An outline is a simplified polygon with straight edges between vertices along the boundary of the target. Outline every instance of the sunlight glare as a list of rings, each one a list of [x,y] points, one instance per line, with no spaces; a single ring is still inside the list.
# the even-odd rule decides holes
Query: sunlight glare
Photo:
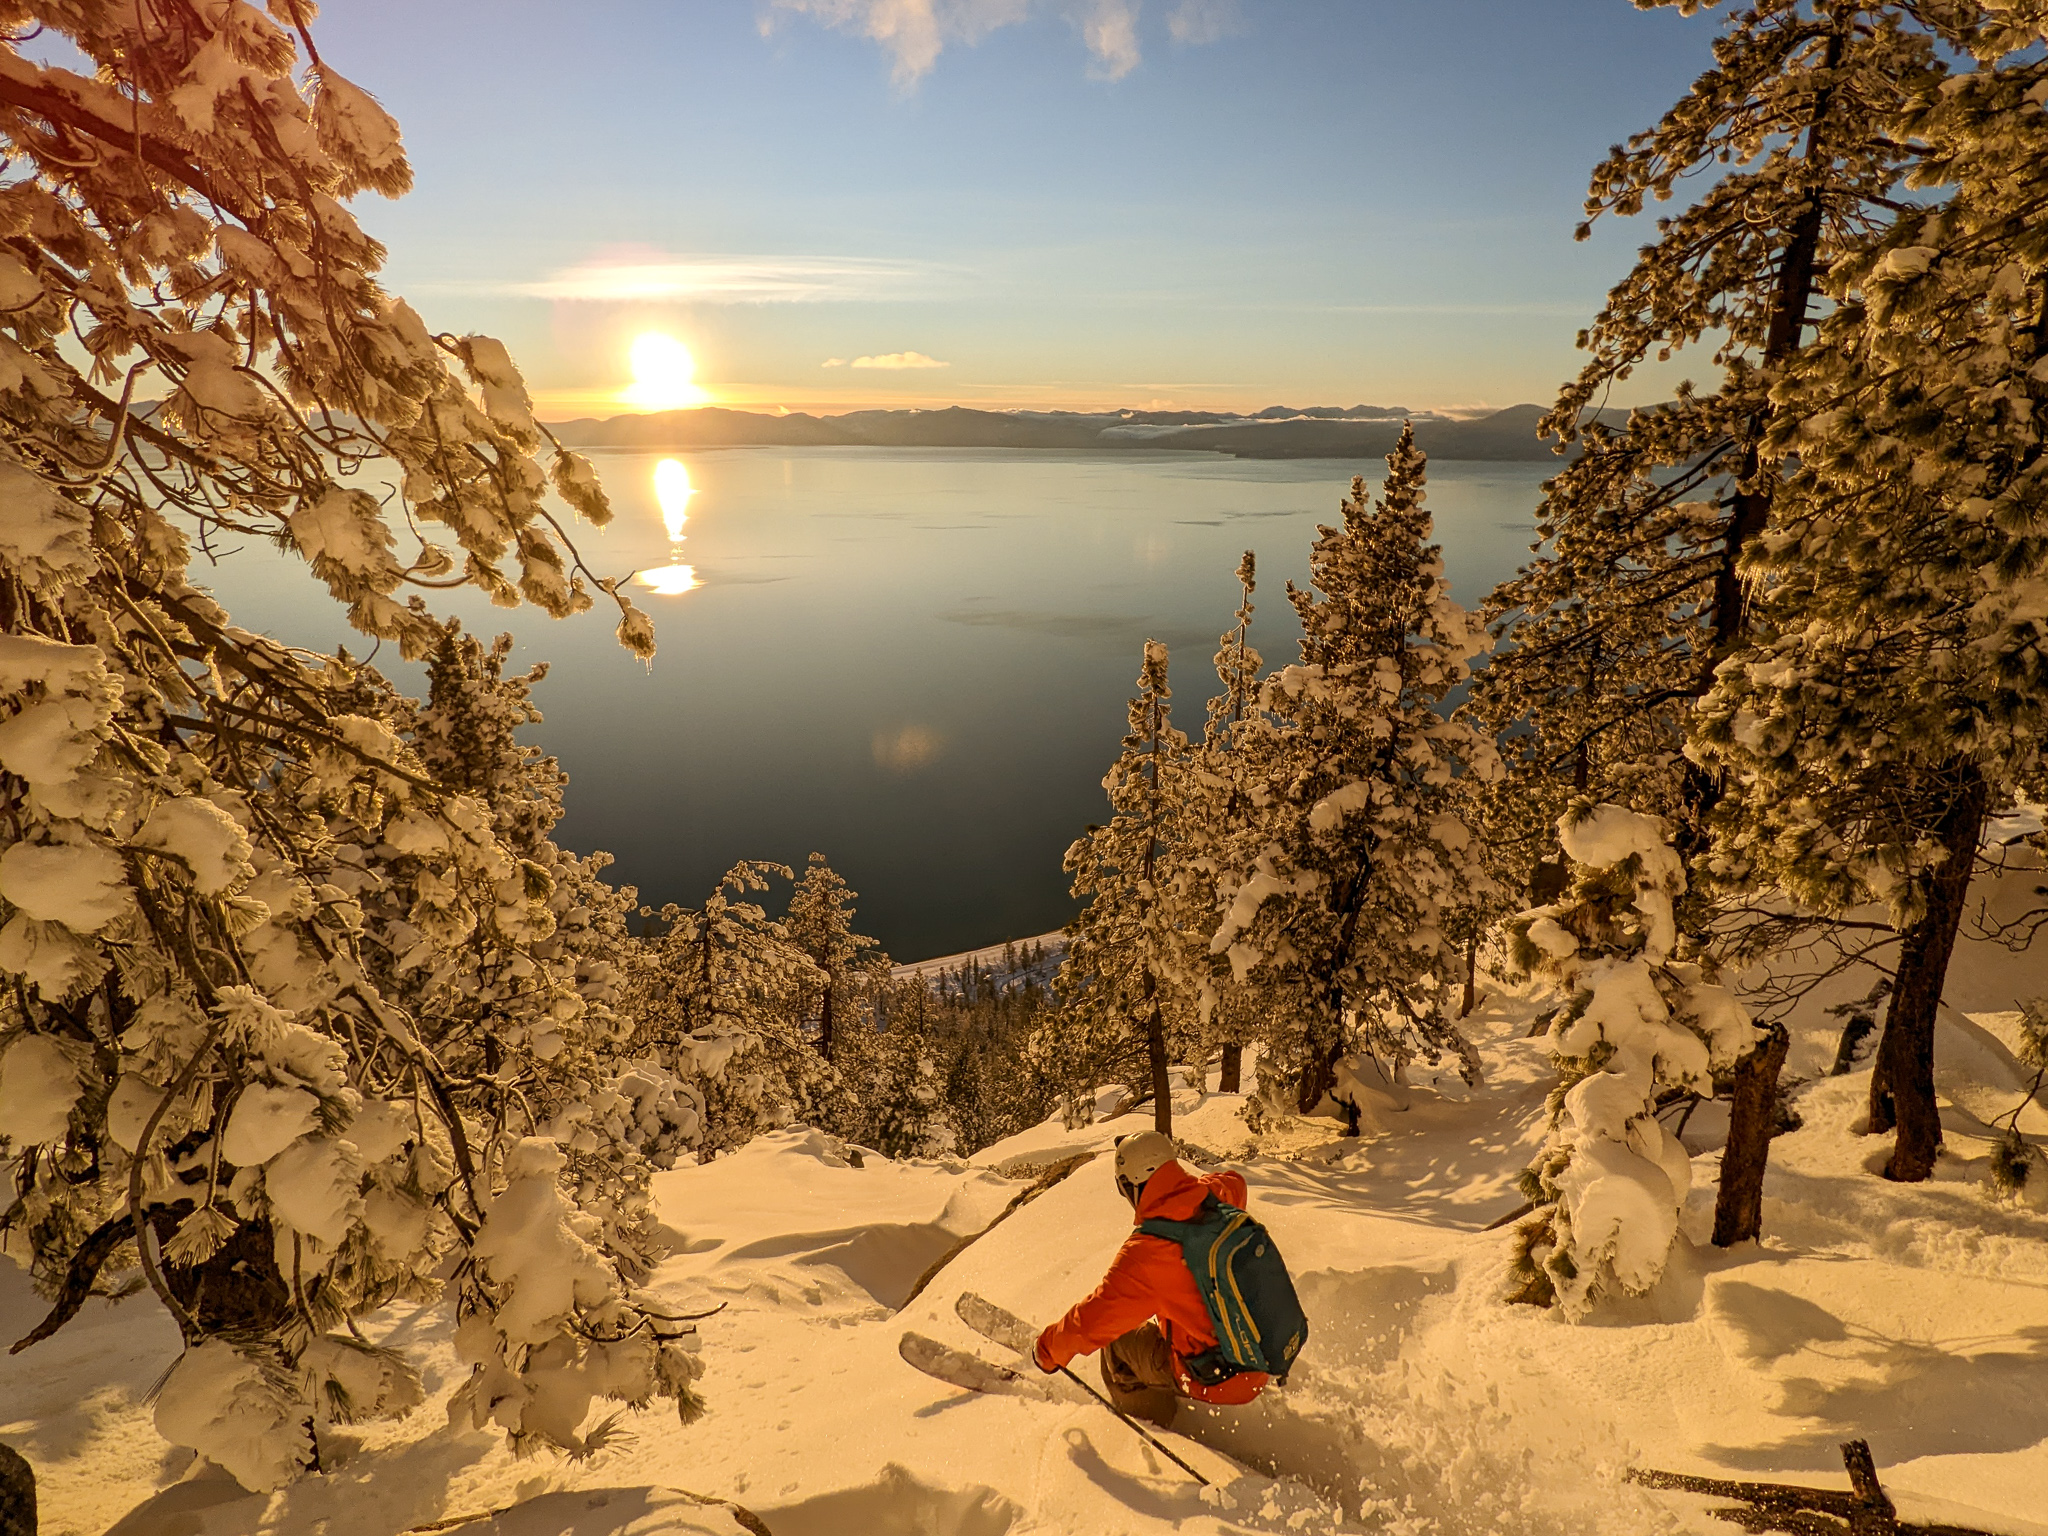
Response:
[[[680,563],[688,503],[695,493],[686,464],[674,458],[664,458],[657,463],[654,473],[655,493],[670,546],[670,565],[638,574],[637,581],[659,596],[674,596],[689,592],[698,585],[691,565]]]
[[[634,340],[630,353],[630,367],[635,380],[620,396],[624,403],[654,410],[671,409],[702,404],[710,398],[707,392],[694,382],[695,361],[686,347],[675,338],[660,332],[646,332]]]
[[[636,579],[658,596],[674,596],[689,592],[697,586],[693,567],[686,564],[673,564],[661,568],[640,572]]]
[[[669,540],[673,543],[682,540],[683,526],[687,519],[687,504],[695,492],[686,465],[674,458],[664,458],[657,464],[654,474],[655,492]]]

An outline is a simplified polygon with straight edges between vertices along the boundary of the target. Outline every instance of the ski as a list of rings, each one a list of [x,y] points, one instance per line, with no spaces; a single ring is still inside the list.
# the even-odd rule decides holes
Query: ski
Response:
[[[954,1349],[913,1331],[904,1333],[899,1345],[900,1356],[911,1366],[941,1382],[971,1392],[1017,1396],[1043,1401],[1051,1401],[1051,1395],[1043,1386],[1021,1375],[1018,1371],[985,1360],[966,1351]]]
[[[1037,1332],[1029,1323],[973,1292],[962,1292],[956,1300],[955,1312],[965,1324],[984,1337],[1027,1358],[1031,1356],[1035,1347]]]
[[[973,1292],[962,1292],[956,1299],[955,1310],[960,1319],[980,1335],[1028,1360],[1033,1358],[1038,1331],[1031,1324]],[[1209,1480],[1072,1372],[1064,1369],[1059,1374],[1069,1386],[1063,1390],[1057,1384],[1048,1395],[1072,1401],[1074,1388],[1113,1412],[1159,1452],[1206,1486]]]

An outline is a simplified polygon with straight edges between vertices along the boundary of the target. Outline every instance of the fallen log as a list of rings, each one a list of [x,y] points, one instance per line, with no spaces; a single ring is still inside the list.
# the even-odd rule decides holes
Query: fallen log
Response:
[[[1652,1469],[1630,1469],[1627,1480],[1652,1488],[1740,1500],[1740,1505],[1715,1508],[1709,1512],[1758,1536],[1771,1531],[1794,1536],[1993,1536],[1977,1529],[1944,1524],[1901,1521],[1891,1500],[1881,1486],[1868,1442],[1858,1439],[1840,1446],[1852,1489],[1847,1491],[1771,1483],[1725,1480]]]

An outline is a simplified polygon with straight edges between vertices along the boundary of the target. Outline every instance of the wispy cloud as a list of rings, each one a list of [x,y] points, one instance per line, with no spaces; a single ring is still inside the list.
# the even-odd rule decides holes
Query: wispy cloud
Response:
[[[850,361],[840,358],[828,358],[821,366],[828,368],[850,367],[860,369],[900,370],[945,368],[951,366],[949,362],[939,360],[914,350],[857,357]]]
[[[1168,17],[1168,32],[1175,42],[1185,45],[1204,45],[1213,43],[1244,31],[1245,23],[1237,0],[1180,0]]]
[[[1062,15],[1077,29],[1091,57],[1091,72],[1109,80],[1120,80],[1141,62],[1139,27],[1142,0],[768,0],[773,9],[762,17],[762,32],[773,32],[777,11],[806,16],[822,24],[868,37],[890,55],[894,84],[906,91],[932,70],[944,49],[954,43],[973,45],[993,31],[1020,23],[1038,12]],[[1167,23],[1172,36],[1180,42],[1208,42],[1237,30],[1235,0],[1179,0]]]
[[[863,259],[784,256],[635,256],[621,259],[599,258],[559,271],[541,281],[503,284],[501,290],[532,297],[592,301],[670,301],[711,303],[765,303],[888,298],[898,296],[931,273],[915,263]]]

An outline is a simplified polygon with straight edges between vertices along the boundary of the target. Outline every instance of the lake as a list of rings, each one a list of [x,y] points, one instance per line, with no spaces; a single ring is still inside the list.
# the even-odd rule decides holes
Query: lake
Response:
[[[1383,473],[1383,463],[1236,460],[1195,453],[1058,454],[1015,450],[772,449],[592,453],[619,515],[607,531],[576,530],[587,563],[609,574],[671,563],[654,482],[662,458],[679,459],[694,486],[680,555],[702,584],[674,597],[634,588],[657,624],[660,655],[645,667],[614,644],[607,606],[558,624],[529,609],[503,611],[472,595],[438,606],[484,636],[511,629],[520,666],[545,658],[552,670],[536,694],[547,723],[528,733],[562,761],[572,780],[558,841],[579,851],[607,849],[646,903],[698,902],[733,861],[755,857],[797,865],[820,850],[860,893],[860,925],[899,959],[919,959],[1054,929],[1072,913],[1060,860],[1070,841],[1106,811],[1100,780],[1117,750],[1144,640],[1170,645],[1177,726],[1198,735],[1214,680],[1210,659],[1238,601],[1234,570],[1244,549],[1257,552],[1260,580],[1252,639],[1272,668],[1293,659],[1299,633],[1283,587],[1304,578],[1316,523],[1333,521],[1354,472]],[[1526,559],[1546,463],[1432,462],[1429,501],[1455,595],[1471,606]],[[254,546],[195,573],[242,623],[299,645],[363,649],[323,590],[297,563]]]

